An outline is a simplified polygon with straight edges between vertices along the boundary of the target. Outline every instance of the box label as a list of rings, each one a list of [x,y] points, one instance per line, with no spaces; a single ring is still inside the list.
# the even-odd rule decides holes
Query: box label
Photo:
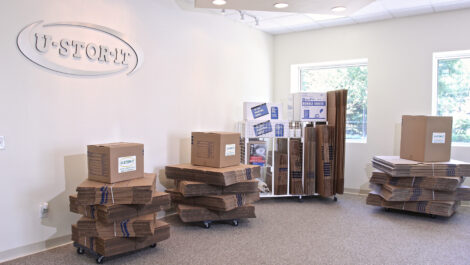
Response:
[[[269,114],[269,111],[266,103],[259,105],[251,108],[252,114],[254,119],[256,119],[258,118]]]
[[[254,131],[256,136],[259,136],[267,134],[271,132],[272,132],[272,126],[270,121],[267,121],[262,123],[254,125]]]
[[[278,107],[273,107],[275,106],[271,107],[271,119],[274,120],[278,120],[279,118],[279,112]]]
[[[235,156],[236,150],[236,145],[234,144],[226,144],[225,147],[225,156]]]
[[[136,156],[129,156],[125,157],[119,157],[118,160],[118,173],[123,173],[127,172],[136,171]]]
[[[446,134],[445,132],[433,132],[432,137],[432,143],[435,144],[445,144],[445,140]]]

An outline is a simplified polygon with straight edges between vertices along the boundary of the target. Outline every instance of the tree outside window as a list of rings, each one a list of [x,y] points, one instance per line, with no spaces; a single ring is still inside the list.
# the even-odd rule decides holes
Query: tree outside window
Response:
[[[317,67],[300,67],[300,91],[305,92],[324,92],[332,90],[344,89],[348,90],[347,112],[346,129],[346,139],[366,140],[367,136],[367,98],[368,76],[368,68],[366,64],[357,64],[355,65],[336,65]]]

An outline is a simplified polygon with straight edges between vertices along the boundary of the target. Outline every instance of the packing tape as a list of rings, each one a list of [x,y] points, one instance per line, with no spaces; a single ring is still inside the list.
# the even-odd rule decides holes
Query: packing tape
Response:
[[[112,200],[112,204],[114,205],[114,201],[113,186],[114,184],[110,186]]]

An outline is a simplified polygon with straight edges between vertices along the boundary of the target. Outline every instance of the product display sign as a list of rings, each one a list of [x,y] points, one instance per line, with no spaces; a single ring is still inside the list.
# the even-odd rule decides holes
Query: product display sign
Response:
[[[76,22],[66,22],[46,23],[39,21],[26,26],[19,34],[17,38],[17,45],[22,54],[37,65],[56,72],[76,76],[100,76],[121,73],[132,74],[140,67],[143,61],[143,57],[142,53],[136,44],[132,43],[124,34],[109,28],[102,26],[93,24]]]

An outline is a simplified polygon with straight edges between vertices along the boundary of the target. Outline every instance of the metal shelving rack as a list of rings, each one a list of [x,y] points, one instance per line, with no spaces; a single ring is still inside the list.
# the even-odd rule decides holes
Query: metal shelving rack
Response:
[[[301,137],[290,137],[290,131],[288,131],[288,137],[266,137],[248,138],[244,136],[246,135],[244,123],[243,121],[238,124],[238,128],[241,135],[241,142],[244,146],[244,161],[240,161],[245,164],[249,164],[249,151],[248,144],[250,141],[250,139],[258,141],[271,141],[272,154],[271,159],[271,164],[269,168],[266,160],[266,174],[268,169],[268,167],[271,172],[271,182],[270,193],[261,193],[260,196],[262,198],[272,198],[293,197],[297,197],[301,201],[303,197],[312,196],[318,196],[319,194],[308,195],[290,194],[290,150],[290,139],[300,139],[302,144],[302,187],[304,190],[305,182],[304,178],[305,166],[305,151],[304,130],[307,125],[311,125],[316,128],[317,122],[300,122],[301,126]],[[280,195],[274,195],[274,187],[275,181],[274,170],[275,162],[274,153],[277,149],[277,139],[287,139],[287,157],[288,161],[287,166],[287,193]],[[337,201],[336,195],[332,198]],[[322,124],[328,124],[328,122],[322,122]]]

